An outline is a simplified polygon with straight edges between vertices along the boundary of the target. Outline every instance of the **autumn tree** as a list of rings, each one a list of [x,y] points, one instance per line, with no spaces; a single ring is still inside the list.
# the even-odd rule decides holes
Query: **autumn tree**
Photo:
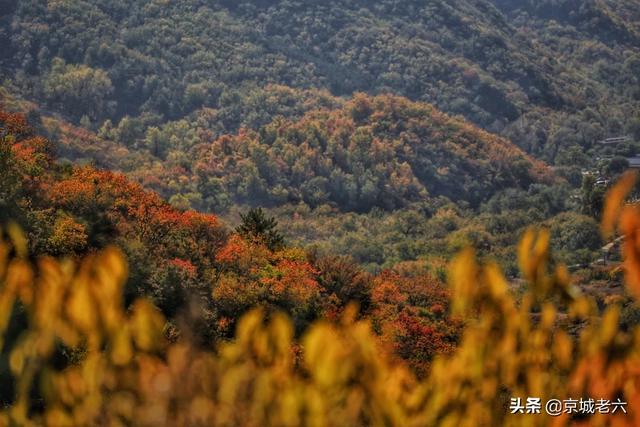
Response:
[[[7,215],[12,207],[15,207],[15,198],[20,186],[20,178],[15,167],[15,160],[10,146],[8,142],[4,140],[0,140],[0,169],[2,172],[2,178],[0,181],[0,221],[4,222],[8,219]]]
[[[113,90],[112,82],[105,71],[82,65],[67,64],[63,59],[57,58],[53,61],[51,70],[44,81],[44,92],[49,104],[58,105],[63,109],[68,111],[74,118],[78,119],[86,115],[95,120],[104,114],[107,100]]]

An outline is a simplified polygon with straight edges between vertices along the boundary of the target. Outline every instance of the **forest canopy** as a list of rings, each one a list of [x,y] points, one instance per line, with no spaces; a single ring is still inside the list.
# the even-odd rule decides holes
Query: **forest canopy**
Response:
[[[225,133],[236,132],[241,125],[261,126],[275,117],[268,111],[244,115],[254,93],[273,83],[297,89],[322,89],[336,96],[349,96],[358,90],[372,95],[388,92],[431,104],[450,114],[461,114],[471,122],[507,137],[528,152],[554,164],[565,151],[577,146],[589,150],[603,137],[640,133],[638,114],[640,53],[638,49],[637,0],[580,2],[572,0],[528,2],[441,0],[421,2],[411,0],[306,2],[291,0],[265,1],[94,1],[76,0],[60,2],[6,0],[0,14],[0,42],[9,48],[0,53],[0,68],[5,79],[25,97],[37,100],[78,122],[86,115],[85,124],[97,130],[107,119],[117,126],[123,120],[134,120],[142,135],[148,128],[182,118],[202,108],[216,109],[222,114]],[[95,83],[83,88],[87,110],[79,108],[79,103],[59,101],[77,99],[81,76],[95,76]],[[76,83],[55,84],[62,75]],[[130,134],[123,135],[123,143],[130,143]],[[285,108],[287,114],[295,113],[296,108]]]
[[[640,185],[631,169],[640,166],[640,0],[183,0],[0,0],[0,426],[164,425],[169,426],[357,426],[640,425],[640,307]],[[560,398],[567,407],[553,418],[543,415],[542,404]],[[540,413],[525,413],[521,400],[529,407],[539,399]]]

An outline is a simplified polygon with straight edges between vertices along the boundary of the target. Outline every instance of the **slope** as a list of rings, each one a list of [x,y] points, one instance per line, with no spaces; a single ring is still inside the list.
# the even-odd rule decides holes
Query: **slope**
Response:
[[[142,295],[150,297],[170,321],[165,331],[169,339],[176,340],[181,333],[190,333],[203,345],[210,347],[213,342],[231,336],[236,320],[249,310],[258,306],[267,312],[278,310],[288,312],[295,323],[296,333],[301,333],[315,318],[338,319],[352,301],[361,307],[361,314],[380,325],[380,340],[391,350],[397,346],[417,370],[423,370],[435,353],[450,350],[457,337],[459,324],[450,322],[446,313],[448,293],[440,281],[424,268],[409,275],[391,269],[375,276],[367,273],[346,257],[314,255],[294,246],[271,248],[257,235],[234,233],[213,215],[175,209],[156,194],[146,190],[123,175],[86,166],[61,165],[52,155],[53,143],[33,132],[24,115],[6,112],[0,109],[0,240],[4,240],[5,229],[14,241],[18,233],[10,221],[16,221],[26,233],[27,240],[16,246],[16,252],[28,252],[34,260],[47,256],[74,258],[89,256],[108,246],[118,246],[129,259],[129,278],[124,288],[125,305]],[[433,333],[428,338],[418,337],[411,331],[423,327],[433,328]],[[8,386],[0,391],[0,403],[14,398]],[[55,274],[61,279],[72,273],[71,262]],[[6,363],[0,356],[0,378],[4,378]],[[11,328],[20,328],[19,312],[15,312],[18,320],[10,322]],[[103,274],[100,270],[81,272],[90,276]],[[189,331],[181,328],[185,321],[190,324]],[[427,319],[423,314],[434,312]],[[401,307],[396,301],[406,301]]]
[[[444,196],[455,201],[464,201],[476,206],[504,188],[528,188],[530,184],[538,182],[552,183],[554,179],[547,167],[529,157],[508,141],[482,131],[459,119],[449,117],[428,104],[411,102],[404,98],[385,95],[374,97],[358,94],[340,109],[311,111],[298,121],[277,120],[255,132],[246,130],[234,136],[224,136],[211,143],[196,148],[194,171],[199,179],[198,187],[204,199],[208,200],[214,187],[218,195],[225,194],[235,203],[274,205],[303,202],[313,208],[328,202],[343,211],[367,212],[375,206],[390,211],[430,197]],[[209,206],[215,211],[225,206]]]
[[[360,1],[201,1],[83,1],[49,2],[32,0],[7,2],[0,20],[0,42],[11,47],[0,55],[2,72],[25,97],[37,100],[77,122],[86,115],[85,126],[97,130],[107,119],[119,126],[126,119],[121,142],[132,146],[150,127],[181,118],[202,107],[225,111],[214,128],[233,133],[242,125],[256,128],[275,118],[270,111],[247,117],[242,113],[252,94],[270,84],[281,84],[300,89],[325,89],[340,97],[360,90],[372,94],[388,91],[433,104],[445,112],[463,115],[469,120],[493,132],[503,133],[524,149],[554,163],[570,147],[591,148],[599,138],[635,129],[638,111],[638,93],[624,89],[637,86],[638,35],[637,0],[612,1],[513,2],[469,0],[419,2],[410,0]],[[566,55],[575,57],[567,63]]]

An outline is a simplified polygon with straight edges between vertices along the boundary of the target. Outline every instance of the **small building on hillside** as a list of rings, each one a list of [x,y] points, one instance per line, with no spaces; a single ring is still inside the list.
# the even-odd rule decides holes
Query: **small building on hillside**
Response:
[[[632,169],[640,169],[640,156],[637,155],[633,157],[628,157],[627,160],[629,163],[629,168]]]
[[[611,242],[607,244],[601,248],[602,257],[601,260],[605,266],[613,257],[619,256],[621,244],[624,242],[625,236],[620,236]]]
[[[631,139],[627,136],[621,136],[617,137],[610,137],[598,142],[599,144],[604,145],[616,145],[622,143],[627,142]]]

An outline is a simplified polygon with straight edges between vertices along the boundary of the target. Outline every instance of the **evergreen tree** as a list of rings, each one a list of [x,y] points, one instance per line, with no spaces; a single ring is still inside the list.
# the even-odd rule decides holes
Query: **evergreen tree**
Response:
[[[276,250],[284,246],[284,238],[281,233],[277,230],[277,221],[272,217],[267,217],[262,208],[250,209],[246,214],[240,214],[242,222],[236,229],[236,232],[245,238],[251,240],[256,240],[262,242],[271,250]]]

